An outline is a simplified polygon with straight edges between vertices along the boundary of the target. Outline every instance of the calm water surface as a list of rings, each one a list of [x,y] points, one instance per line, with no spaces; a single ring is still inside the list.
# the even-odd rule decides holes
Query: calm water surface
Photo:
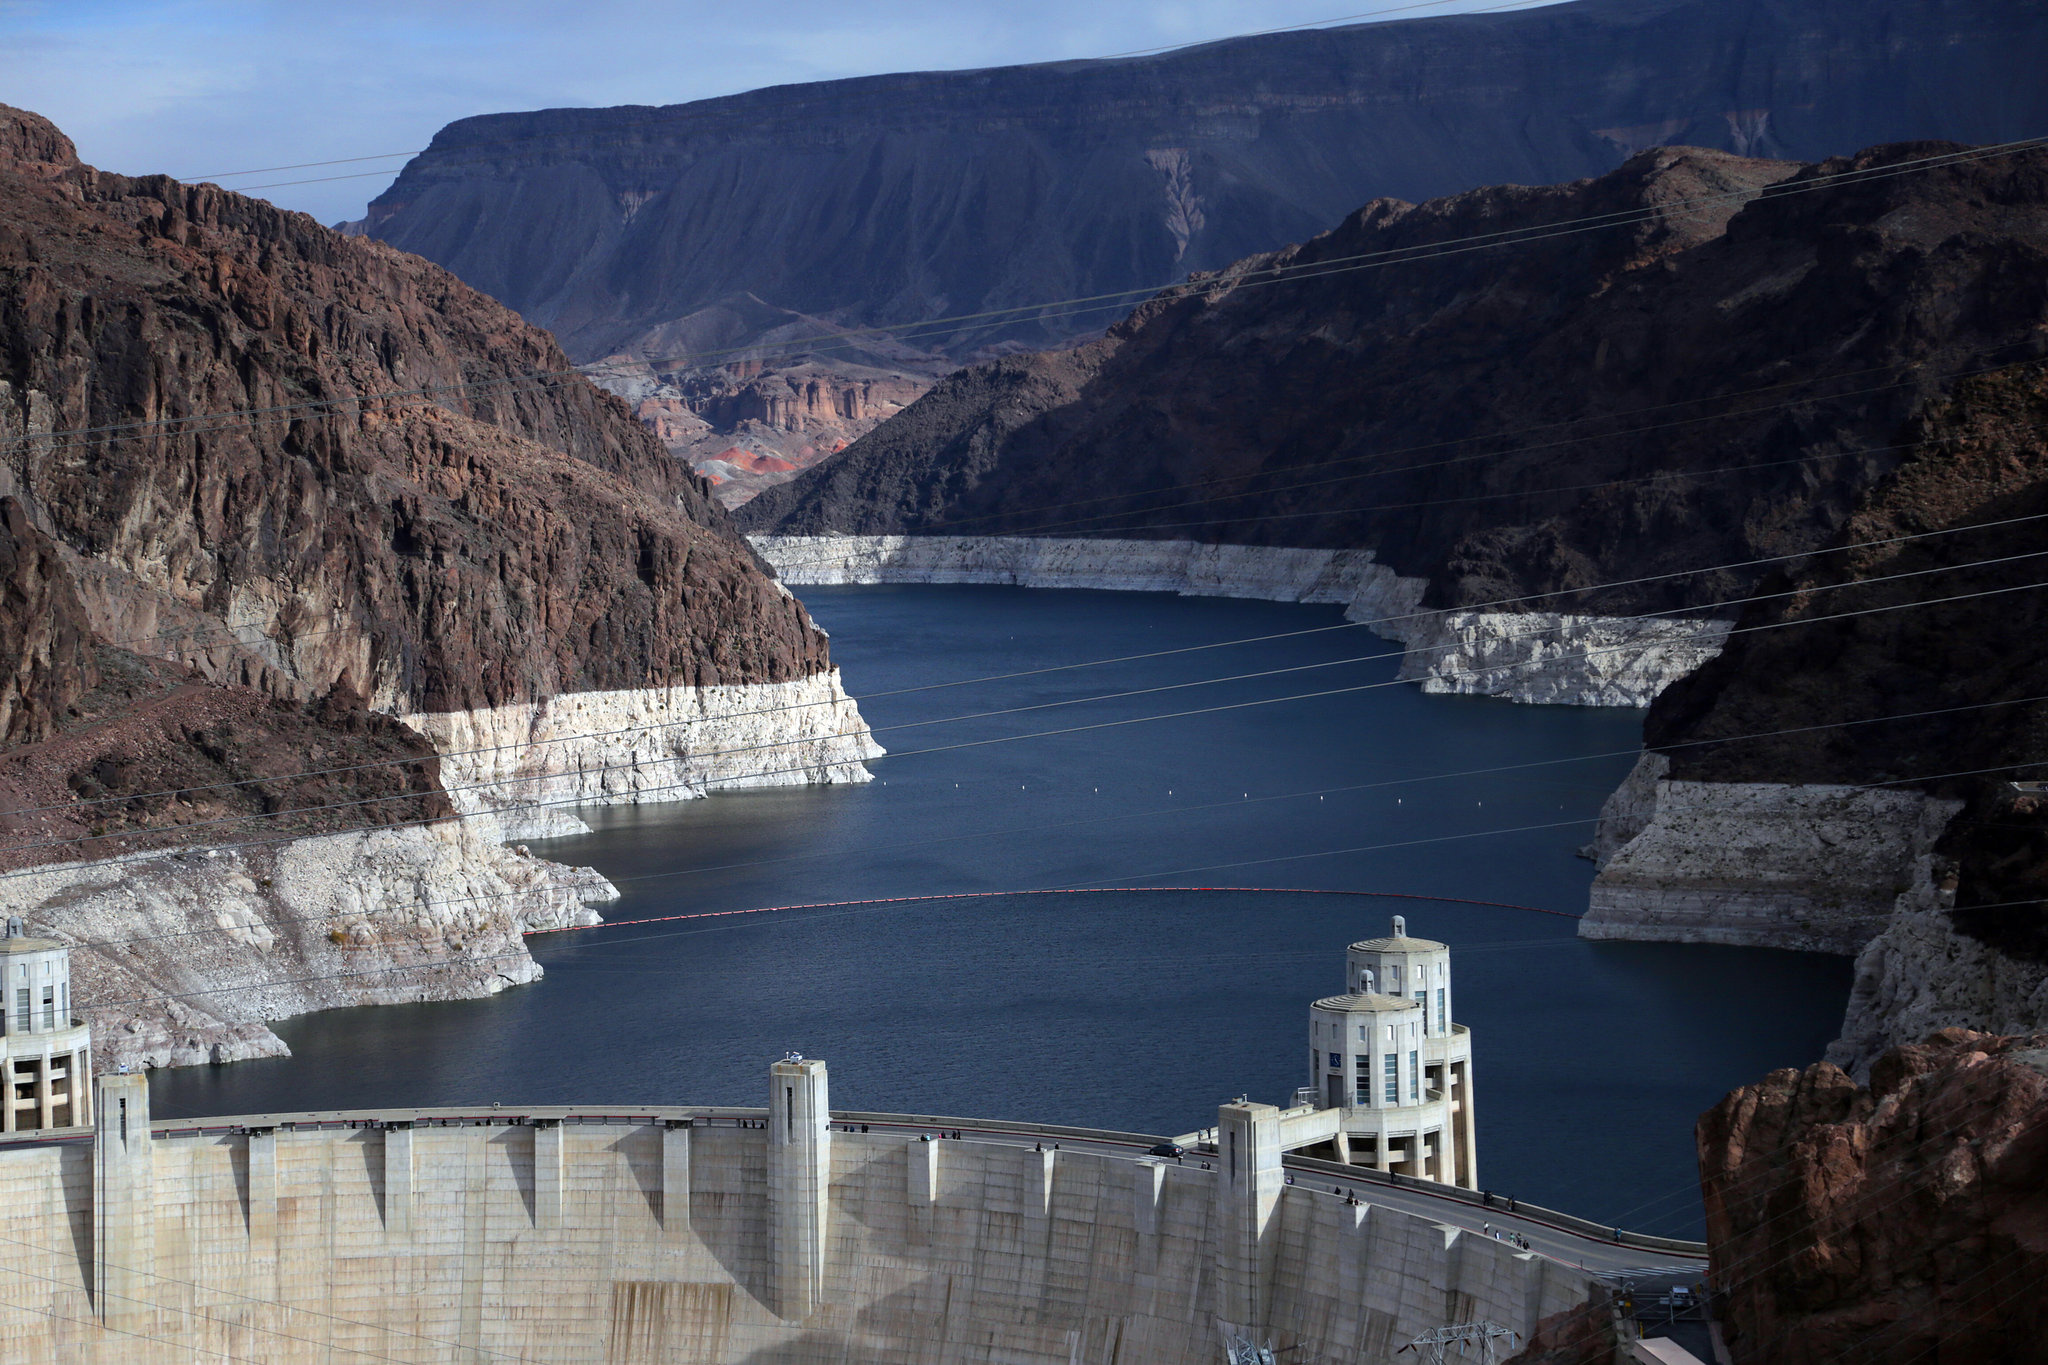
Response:
[[[1697,1233],[1691,1125],[1728,1088],[1816,1058],[1839,1024],[1850,978],[1846,959],[1756,950],[1579,942],[1570,919],[1523,910],[1308,894],[1115,892],[806,909],[724,920],[592,930],[530,940],[547,978],[491,1000],[323,1012],[280,1025],[294,1058],[155,1073],[157,1112],[181,1116],[474,1102],[763,1103],[765,1065],[789,1048],[829,1059],[840,1107],[1020,1118],[1174,1134],[1213,1122],[1215,1103],[1240,1093],[1284,1103],[1304,1077],[1309,1001],[1342,989],[1343,946],[1406,913],[1411,931],[1452,944],[1458,1016],[1474,1030],[1481,1176],[1493,1190],[1646,1230]],[[932,683],[1339,624],[1338,609],[1131,594],[960,587],[806,589],[862,710],[892,753],[869,786],[739,792],[692,803],[584,811],[596,832],[534,850],[601,869],[626,893],[608,920],[914,894],[1130,884],[1358,890],[1494,900],[1574,913],[1584,908],[1592,866],[1573,856],[1639,740],[1639,712],[1516,706],[1388,686],[1398,656],[1362,629],[1340,629],[1141,661],[933,690]]]

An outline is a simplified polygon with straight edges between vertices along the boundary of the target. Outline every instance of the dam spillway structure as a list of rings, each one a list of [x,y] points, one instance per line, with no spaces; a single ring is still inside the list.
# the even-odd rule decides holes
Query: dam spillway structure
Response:
[[[825,1062],[792,1053],[768,1067],[766,1106],[501,1105],[167,1119],[152,1117],[145,1076],[101,1075],[65,1125],[0,1134],[0,1360],[61,1360],[73,1365],[166,1365],[210,1357],[281,1362],[520,1360],[618,1365],[893,1362],[909,1365],[1215,1365],[1234,1341],[1267,1343],[1294,1365],[1395,1364],[1404,1345],[1445,1324],[1489,1320],[1526,1337],[1561,1313],[1603,1310],[1597,1278],[1661,1258],[1697,1275],[1704,1247],[1632,1235],[1367,1162],[1348,1165],[1295,1150],[1360,1106],[1287,1109],[1240,1099],[1218,1107],[1216,1128],[1182,1139],[1036,1123],[832,1110]],[[1401,946],[1370,961],[1378,974],[1401,952],[1402,1010],[1417,1010],[1415,965],[1434,950]],[[62,947],[16,937],[23,959]]]
[[[69,950],[59,941],[28,936],[19,917],[9,917],[0,940],[0,1075],[5,1077],[5,1100],[0,1106],[0,1135],[80,1126],[91,1123],[91,1047],[88,1027],[71,1016]]]

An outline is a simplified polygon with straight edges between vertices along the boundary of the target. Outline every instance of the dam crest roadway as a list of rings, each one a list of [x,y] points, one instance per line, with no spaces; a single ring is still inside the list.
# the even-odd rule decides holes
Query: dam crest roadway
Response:
[[[265,1360],[842,1361],[849,1351],[874,1360],[1215,1361],[1225,1333],[1268,1336],[1301,1361],[1387,1360],[1420,1331],[1484,1317],[1521,1331],[1586,1301],[1602,1274],[1661,1273],[1689,1282],[1705,1271],[1699,1244],[1635,1236],[1448,1186],[1280,1152],[1280,1109],[1237,1101],[1219,1108],[1217,1142],[1175,1160],[1148,1155],[1158,1136],[1024,1123],[829,1110],[825,1063],[792,1059],[772,1065],[767,1108],[637,1107],[427,1108],[152,1121],[142,1075],[98,1077],[94,1126],[19,1135],[0,1147],[0,1228],[13,1281],[0,1305],[0,1353],[11,1359],[178,1362],[211,1352]],[[1485,1234],[1488,1227],[1518,1234],[1529,1250]]]

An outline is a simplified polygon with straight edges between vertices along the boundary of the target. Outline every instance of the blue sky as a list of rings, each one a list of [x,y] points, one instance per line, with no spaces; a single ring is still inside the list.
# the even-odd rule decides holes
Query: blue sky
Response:
[[[557,106],[674,103],[765,86],[891,71],[972,67],[1105,55],[1396,9],[1393,18],[1519,7],[1528,0],[1283,0],[1178,0],[1127,4],[1114,0],[899,0],[885,4],[816,0],[697,3],[402,0],[0,0],[0,100],[50,116],[75,139],[85,160],[113,171],[194,176],[418,149],[444,124],[469,114]],[[403,163],[394,159],[222,180],[331,222],[356,217]]]

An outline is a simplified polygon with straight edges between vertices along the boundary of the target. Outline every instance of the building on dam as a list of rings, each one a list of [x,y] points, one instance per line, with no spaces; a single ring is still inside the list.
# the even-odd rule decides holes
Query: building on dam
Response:
[[[1220,1105],[1215,1127],[1172,1146],[1155,1136],[1025,1122],[835,1110],[824,1062],[792,1055],[768,1067],[765,1107],[646,1105],[476,1106],[170,1119],[153,1117],[144,1075],[100,1075],[87,1101],[88,1040],[71,1021],[63,946],[16,932],[4,940],[11,1131],[0,1138],[0,1360],[64,1360],[77,1365],[166,1365],[215,1356],[307,1365],[344,1359],[830,1365],[846,1361],[1214,1364],[1231,1341],[1268,1341],[1294,1365],[1396,1365],[1418,1335],[1480,1320],[1526,1336],[1558,1314],[1605,1309],[1594,1284],[1601,1265],[1639,1266],[1649,1251],[1701,1261],[1703,1247],[1622,1235],[1573,1217],[1402,1174],[1402,1166],[1470,1176],[1469,1037],[1452,1022],[1447,949],[1407,937],[1399,920],[1391,937],[1352,945],[1347,994],[1315,1004],[1318,1094],[1340,1103],[1285,1108],[1242,1100]],[[1353,1157],[1349,1166],[1299,1150],[1318,1139]]]
[[[1450,951],[1444,943],[1408,936],[1404,917],[1394,916],[1389,936],[1352,943],[1347,952],[1345,993],[1316,1000],[1310,1011],[1310,1082],[1296,1093],[1296,1107],[1313,1107],[1325,1120],[1301,1130],[1333,1145],[1335,1159],[1470,1189],[1478,1189],[1470,1030],[1453,1020]]]
[[[0,1108],[0,1134],[71,1127],[91,1123],[91,1054],[88,1028],[71,1017],[69,950],[58,941],[27,936],[20,917],[9,917],[0,940],[0,1046],[0,1073],[6,1077],[6,1101]]]

